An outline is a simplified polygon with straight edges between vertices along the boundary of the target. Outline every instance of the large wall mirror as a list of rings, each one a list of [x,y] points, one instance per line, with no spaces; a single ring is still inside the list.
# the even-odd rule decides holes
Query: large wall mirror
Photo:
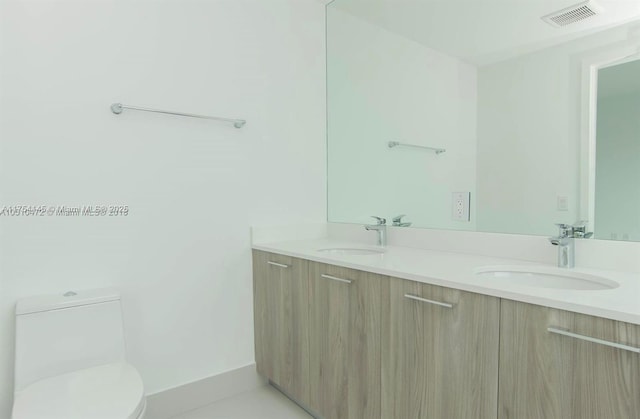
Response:
[[[640,2],[633,0],[582,2],[555,0],[512,2],[453,0],[335,0],[327,6],[328,148],[328,213],[330,222],[370,223],[372,214],[389,218],[406,213],[403,221],[416,227],[541,235],[556,234],[555,223],[585,222],[597,239],[640,241]]]

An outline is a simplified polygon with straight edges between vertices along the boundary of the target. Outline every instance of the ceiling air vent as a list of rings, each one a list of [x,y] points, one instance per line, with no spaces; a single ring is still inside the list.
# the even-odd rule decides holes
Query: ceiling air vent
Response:
[[[564,27],[590,18],[599,14],[599,8],[595,5],[593,1],[585,1],[561,10],[542,17],[544,21],[555,27]]]

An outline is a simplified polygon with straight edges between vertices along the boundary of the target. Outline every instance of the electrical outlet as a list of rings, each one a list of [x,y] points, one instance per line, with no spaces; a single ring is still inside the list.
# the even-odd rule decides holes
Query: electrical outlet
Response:
[[[557,195],[557,210],[560,211],[568,211],[569,204],[568,200],[569,202],[568,196],[564,195]]]
[[[452,219],[456,221],[470,221],[470,192],[453,192],[452,195]]]

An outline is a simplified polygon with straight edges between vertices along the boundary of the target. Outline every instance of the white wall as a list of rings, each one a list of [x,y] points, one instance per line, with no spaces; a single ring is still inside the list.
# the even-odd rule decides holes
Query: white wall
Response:
[[[612,29],[516,58],[478,68],[478,155],[477,168],[478,214],[477,231],[548,235],[558,233],[554,223],[575,223],[579,219],[580,131],[582,60],[592,54],[610,49],[627,39],[632,24]],[[557,195],[568,196],[568,211],[562,211],[557,209]]]
[[[580,75],[579,68],[570,67],[570,59],[564,51],[551,50],[544,53],[532,54],[479,69],[478,160],[478,231],[535,234],[555,234],[553,223],[573,223],[577,221],[579,157],[578,145],[579,121],[579,103],[578,91],[571,88],[572,71]],[[557,211],[557,195],[568,196],[569,211]]]
[[[473,229],[475,217],[472,212],[471,222],[452,221],[452,192],[469,191],[475,199],[476,145],[476,68],[450,56],[438,52],[329,6],[328,11],[328,84],[329,220],[335,222],[371,222],[370,215],[390,217],[403,213],[418,226],[457,229]],[[427,151],[386,147],[389,140],[407,143],[446,148],[446,153],[437,156]]]
[[[607,75],[607,69],[599,71],[596,155],[595,216],[595,238],[640,241],[640,186],[637,182],[640,178],[640,90],[630,90],[627,94],[601,97],[600,80]],[[627,75],[637,79],[637,71]],[[622,73],[616,72],[609,76],[620,77]],[[636,70],[637,66],[630,68]]]
[[[57,205],[128,204],[130,216],[114,218],[0,217],[0,417],[8,417],[12,398],[13,310],[17,298],[35,294],[114,285],[122,290],[130,360],[140,369],[149,394],[254,362],[249,232],[250,224],[322,222],[325,218],[324,5],[311,0],[121,1],[6,1],[1,2],[0,155],[0,205]],[[214,122],[132,112],[114,116],[108,106],[115,101],[197,113],[246,118],[249,123],[241,130]]]

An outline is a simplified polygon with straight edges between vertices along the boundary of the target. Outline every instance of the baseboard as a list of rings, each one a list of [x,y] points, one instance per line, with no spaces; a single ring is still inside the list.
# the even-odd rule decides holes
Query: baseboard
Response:
[[[186,412],[247,391],[266,385],[267,381],[257,374],[255,363],[246,366],[173,388],[152,394],[147,395],[147,411],[145,419],[169,419]]]

